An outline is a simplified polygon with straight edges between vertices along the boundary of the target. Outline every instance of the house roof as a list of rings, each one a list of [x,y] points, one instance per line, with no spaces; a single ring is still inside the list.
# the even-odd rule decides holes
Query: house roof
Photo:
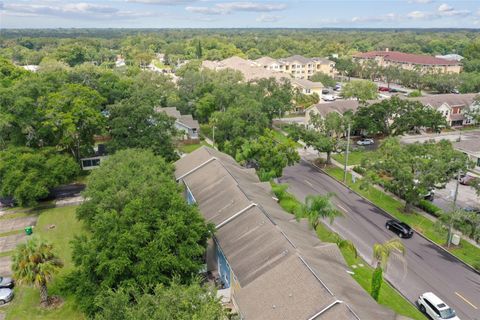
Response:
[[[241,58],[236,56],[219,61],[211,61],[207,60],[202,62],[202,67],[214,70],[231,69],[239,71],[242,73],[246,81],[251,81],[260,79],[265,78],[276,78],[279,82],[280,80],[292,78],[287,74],[266,69],[260,66],[256,63],[252,61]]]
[[[291,82],[295,85],[299,86],[303,88],[311,89],[318,88],[322,88],[324,87],[322,83],[320,82],[313,82],[309,80],[305,79],[295,79]]]
[[[281,62],[277,60],[267,56],[263,57],[253,60],[258,64],[262,66],[268,65],[272,63],[275,63],[282,64]]]
[[[313,61],[311,58],[307,58],[303,56],[299,55],[295,55],[285,58],[279,60],[291,63],[294,62],[299,62],[303,64],[311,63]]]
[[[240,288],[235,287],[234,298],[244,319],[272,320],[277,319],[327,319],[321,315],[328,313],[339,319],[395,319],[394,313],[378,305],[353,279],[346,271],[348,269],[337,246],[321,242],[305,221],[298,222],[283,210],[273,198],[273,194],[268,183],[260,182],[254,170],[241,167],[233,158],[209,147],[202,147],[177,161],[175,176],[186,184],[196,200],[200,211],[207,221],[216,224],[215,239],[231,267]]]
[[[450,60],[443,59],[431,56],[406,53],[395,51],[369,51],[371,52],[359,53],[353,56],[359,58],[368,59],[372,59],[379,56],[383,57],[387,61],[399,62],[415,64],[426,65],[459,65],[459,62]]]
[[[422,97],[412,98],[407,98],[410,100],[419,101],[425,105],[428,105],[435,108],[438,108],[444,104],[448,104],[450,107],[459,106],[468,106],[473,105],[474,99],[477,94],[439,94],[437,95],[431,95]]]
[[[167,114],[167,115],[176,119],[176,122],[185,127],[192,129],[199,129],[199,125],[198,121],[194,119],[191,115],[181,115],[181,113],[174,107],[166,107],[164,108],[156,108],[155,110],[158,112],[163,112]]]
[[[312,58],[314,61],[319,62],[323,64],[331,64],[335,62],[325,58],[314,57],[316,58]]]
[[[307,113],[311,111],[310,110],[314,108],[318,110],[319,114],[324,117],[329,113],[332,112],[337,112],[343,115],[346,111],[350,110],[355,111],[358,109],[359,105],[359,101],[355,100],[339,100],[337,101],[326,103],[319,103],[312,106],[307,109]]]
[[[451,107],[455,107],[468,108],[474,103],[474,99],[478,94],[439,94],[437,95],[432,95],[421,97],[410,98],[399,96],[402,99],[413,101],[418,101],[425,105],[427,105],[437,109],[443,105],[446,104]],[[307,113],[313,108],[317,109],[319,113],[323,116],[331,112],[337,112],[342,114],[349,110],[356,111],[359,107],[359,102],[356,100],[337,100],[337,101],[326,103],[320,103],[312,106],[307,109]],[[366,105],[371,104],[381,101],[379,100],[369,100]],[[460,113],[461,119],[463,119],[464,115]],[[452,113],[451,118],[453,120],[452,116],[456,116]]]

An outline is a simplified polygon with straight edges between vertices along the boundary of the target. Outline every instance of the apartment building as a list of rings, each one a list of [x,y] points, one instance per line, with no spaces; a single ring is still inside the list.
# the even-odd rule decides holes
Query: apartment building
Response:
[[[321,72],[333,76],[335,72],[335,63],[327,59],[319,58],[307,58],[300,55],[295,55],[287,58],[275,59],[268,57],[263,57],[256,60],[255,61],[258,65],[266,69],[290,74],[294,79],[309,79],[314,73]]]
[[[462,69],[462,65],[459,61],[451,60],[425,55],[412,54],[386,50],[384,51],[373,51],[357,54],[353,56],[354,60],[355,60],[362,64],[368,61],[375,61],[379,66],[384,67],[392,66],[407,70],[416,70],[423,73],[431,72],[454,73],[460,73]]]

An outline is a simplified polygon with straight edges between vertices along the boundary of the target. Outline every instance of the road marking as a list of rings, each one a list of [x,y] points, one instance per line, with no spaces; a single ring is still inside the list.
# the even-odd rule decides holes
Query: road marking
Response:
[[[309,186],[313,188],[313,186],[308,180],[304,180],[304,182],[308,184]]]
[[[348,213],[347,209],[346,209],[342,206],[339,204],[336,205],[346,213]]]
[[[454,293],[468,304],[474,308],[475,309],[479,309],[469,301],[467,299],[457,292]]]

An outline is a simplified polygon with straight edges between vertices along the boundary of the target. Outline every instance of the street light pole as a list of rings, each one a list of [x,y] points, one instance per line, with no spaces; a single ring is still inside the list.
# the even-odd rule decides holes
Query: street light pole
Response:
[[[212,140],[213,144],[213,148],[215,149],[215,125],[213,125],[213,129],[212,138],[213,142]]]
[[[457,173],[457,175],[455,191],[453,199],[452,207],[452,211],[450,215],[449,228],[448,232],[447,247],[449,248],[451,244],[452,237],[453,221],[453,215],[455,214],[456,208],[456,204],[458,192],[460,175],[460,168]]]
[[[346,153],[345,155],[344,172],[344,177],[343,182],[346,183],[347,177],[347,169],[348,159],[349,151],[350,135],[351,125],[349,122],[348,126],[347,141]]]

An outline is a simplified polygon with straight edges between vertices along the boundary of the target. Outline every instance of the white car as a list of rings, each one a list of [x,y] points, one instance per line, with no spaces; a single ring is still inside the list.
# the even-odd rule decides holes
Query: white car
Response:
[[[374,144],[374,140],[369,138],[363,138],[363,139],[356,141],[357,145],[370,145]]]
[[[332,95],[326,94],[328,95],[322,95],[322,99],[325,101],[335,101],[335,97]]]
[[[14,294],[12,289],[6,288],[1,288],[0,291],[0,305],[2,305],[9,302],[13,299]]]
[[[454,310],[445,303],[436,295],[430,292],[425,292],[427,293],[422,294],[417,301],[418,306],[421,312],[429,316],[434,320],[448,319],[453,320],[461,320],[456,315]]]

